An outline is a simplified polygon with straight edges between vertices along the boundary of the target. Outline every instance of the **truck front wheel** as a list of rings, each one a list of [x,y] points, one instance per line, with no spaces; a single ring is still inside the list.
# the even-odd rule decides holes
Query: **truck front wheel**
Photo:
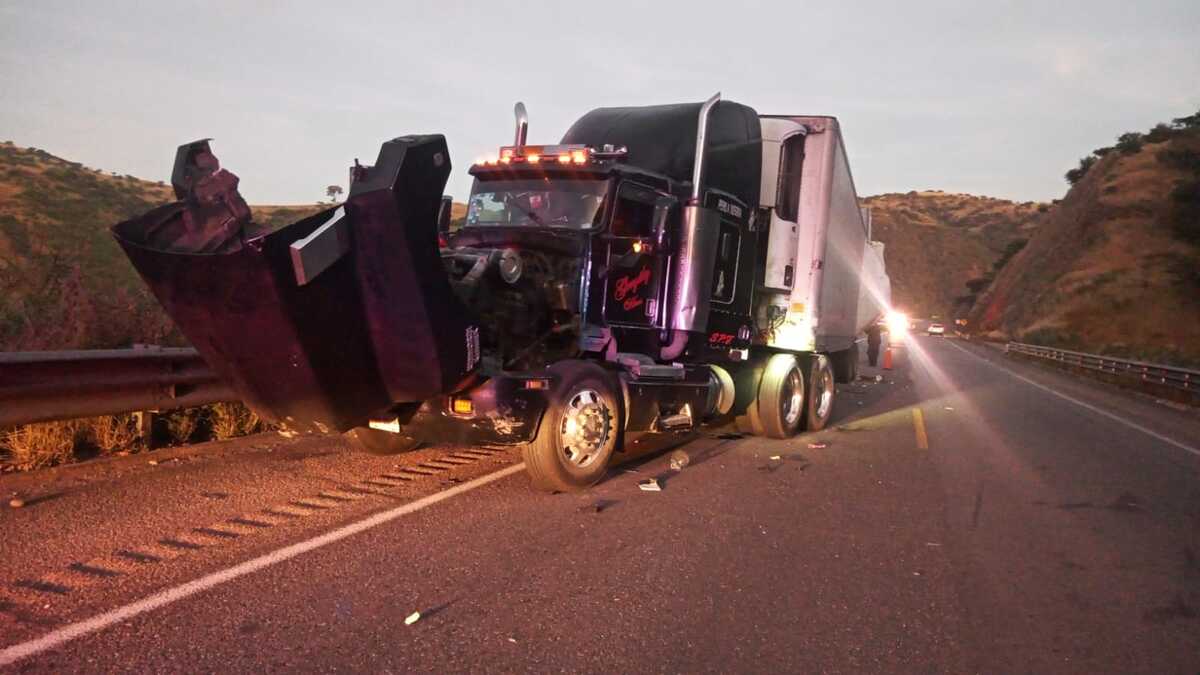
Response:
[[[603,477],[615,448],[622,426],[621,408],[613,378],[597,365],[581,361],[567,361],[552,366],[550,370],[558,376],[549,393],[549,403],[534,441],[526,445],[523,450],[525,465],[535,488],[546,491],[578,491],[593,485]]]

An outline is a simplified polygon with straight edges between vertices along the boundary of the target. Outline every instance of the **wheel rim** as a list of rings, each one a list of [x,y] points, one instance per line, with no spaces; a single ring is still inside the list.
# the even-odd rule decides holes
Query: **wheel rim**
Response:
[[[798,368],[792,367],[784,381],[781,389],[780,396],[784,421],[790,427],[798,422],[803,407],[803,380]]]
[[[587,467],[596,461],[607,444],[612,432],[612,416],[610,408],[597,391],[590,389],[583,389],[573,395],[567,405],[560,424],[560,445],[564,459],[571,465],[578,468]]]
[[[817,400],[816,414],[819,419],[823,419],[827,417],[831,411],[834,395],[834,386],[832,372],[825,367],[821,372],[817,383],[819,387],[818,391],[816,392]]]

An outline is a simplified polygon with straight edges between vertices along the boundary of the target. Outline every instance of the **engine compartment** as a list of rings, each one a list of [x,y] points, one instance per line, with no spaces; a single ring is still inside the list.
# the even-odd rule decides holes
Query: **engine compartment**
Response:
[[[481,369],[485,375],[507,370],[533,370],[543,368],[556,361],[577,356],[578,348],[581,255],[574,252],[575,246],[537,246],[516,242],[501,246],[467,238],[468,244],[441,250],[442,261],[455,295],[479,318],[480,326]]]

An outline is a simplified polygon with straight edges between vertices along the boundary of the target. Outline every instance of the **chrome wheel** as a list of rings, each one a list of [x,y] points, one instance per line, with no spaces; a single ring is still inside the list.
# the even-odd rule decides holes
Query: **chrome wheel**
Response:
[[[803,379],[798,368],[793,368],[786,377],[782,387],[780,398],[784,420],[789,427],[794,426],[797,422],[803,410],[803,400],[804,396],[803,385]]]
[[[814,394],[816,398],[816,416],[820,419],[824,419],[829,416],[833,404],[834,396],[834,380],[832,372],[827,368],[822,370],[817,380]]]
[[[612,431],[612,412],[599,393],[591,389],[582,389],[572,396],[563,413],[559,429],[560,445],[565,458],[571,464],[580,468],[586,467],[596,461],[607,444]]]

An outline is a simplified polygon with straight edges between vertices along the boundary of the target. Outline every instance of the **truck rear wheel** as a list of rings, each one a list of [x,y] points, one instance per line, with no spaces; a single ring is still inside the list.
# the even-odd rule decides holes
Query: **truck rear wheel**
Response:
[[[534,440],[522,449],[527,471],[535,488],[546,491],[575,491],[587,488],[599,481],[604,475],[622,429],[622,410],[613,377],[597,365],[581,361],[566,361],[551,367],[557,378],[549,393],[549,405]]]
[[[420,442],[402,434],[365,427],[358,427],[348,431],[345,435],[356,449],[373,455],[391,455],[405,452],[418,448]]]
[[[771,438],[782,439],[790,438],[798,431],[804,419],[805,387],[805,379],[797,359],[789,354],[776,354],[770,358],[764,368],[756,399],[752,406],[752,420],[756,417],[764,436]]]
[[[829,358],[823,355],[816,355],[812,361],[809,389],[805,403],[805,423],[804,428],[810,431],[818,431],[825,428],[831,417],[836,391],[834,377]]]

